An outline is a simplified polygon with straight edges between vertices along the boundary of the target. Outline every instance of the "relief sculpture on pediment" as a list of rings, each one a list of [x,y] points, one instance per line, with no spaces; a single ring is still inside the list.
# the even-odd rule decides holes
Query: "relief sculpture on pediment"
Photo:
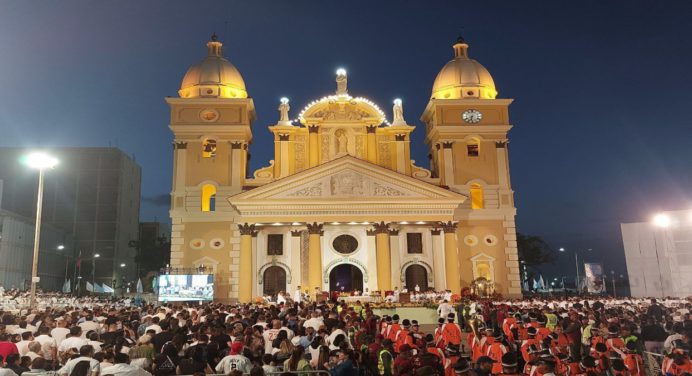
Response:
[[[363,186],[364,181],[363,176],[353,172],[345,172],[335,175],[330,178],[331,196],[349,196],[362,195],[364,192]]]

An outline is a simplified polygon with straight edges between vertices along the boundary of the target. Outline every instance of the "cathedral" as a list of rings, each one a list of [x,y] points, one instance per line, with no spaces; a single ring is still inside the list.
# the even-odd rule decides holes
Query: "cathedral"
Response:
[[[365,295],[383,294],[396,289],[450,291],[457,293],[468,287],[485,293],[496,292],[508,297],[519,297],[521,289],[515,227],[516,210],[510,180],[508,158],[509,105],[513,100],[499,98],[492,76],[480,63],[469,57],[467,42],[459,37],[452,46],[452,59],[443,66],[433,83],[429,101],[420,118],[429,154],[429,169],[410,159],[410,136],[416,127],[405,120],[402,102],[394,99],[391,116],[366,97],[354,96],[348,84],[347,71],[337,70],[333,94],[312,101],[299,111],[291,111],[288,99],[282,98],[278,106],[277,122],[268,127],[274,140],[274,158],[256,171],[248,171],[249,151],[253,137],[254,105],[240,72],[223,54],[222,43],[212,35],[205,59],[187,69],[177,97],[165,98],[170,108],[170,127],[174,137],[173,177],[170,214],[172,221],[171,269],[181,271],[203,271],[214,275],[215,300],[249,302],[263,295],[298,289],[306,291],[360,291]]]

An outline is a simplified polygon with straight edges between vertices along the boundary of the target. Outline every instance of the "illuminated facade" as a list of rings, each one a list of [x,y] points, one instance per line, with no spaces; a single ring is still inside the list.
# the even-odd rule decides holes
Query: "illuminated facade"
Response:
[[[515,231],[515,210],[509,176],[507,145],[509,99],[498,99],[492,77],[479,63],[467,56],[468,45],[461,39],[454,44],[455,57],[443,67],[434,83],[431,98],[422,116],[431,157],[431,169],[420,167],[410,157],[410,135],[416,128],[405,121],[401,100],[394,100],[391,122],[380,108],[368,99],[350,95],[346,71],[337,70],[335,94],[311,102],[293,119],[289,118],[290,105],[284,97],[279,104],[279,121],[269,127],[274,139],[274,160],[248,175],[248,149],[253,137],[254,104],[237,69],[222,54],[222,44],[214,37],[207,43],[208,56],[187,71],[177,98],[166,98],[171,110],[170,128],[174,135],[174,175],[171,195],[172,241],[171,268],[207,267],[215,273],[216,299],[249,301],[258,296],[300,286],[304,289],[386,291],[399,287],[458,291],[483,277],[505,296],[520,296],[520,282]]]

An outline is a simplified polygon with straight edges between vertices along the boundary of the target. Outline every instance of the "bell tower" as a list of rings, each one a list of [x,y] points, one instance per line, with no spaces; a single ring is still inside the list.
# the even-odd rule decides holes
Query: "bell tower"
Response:
[[[508,133],[512,126],[509,120],[509,109],[512,99],[499,99],[493,79],[487,69],[475,60],[470,58],[468,52],[469,44],[460,36],[453,45],[454,58],[443,67],[434,81],[431,97],[421,118],[426,125],[426,142],[430,151],[431,169],[436,177],[440,177],[440,184],[470,197],[458,212],[459,223],[457,234],[460,238],[460,266],[462,273],[462,287],[481,277],[488,279],[500,287],[497,291],[514,296],[521,294],[514,218],[516,213],[510,179],[508,156]],[[493,267],[479,268],[478,255],[484,260],[493,260]]]

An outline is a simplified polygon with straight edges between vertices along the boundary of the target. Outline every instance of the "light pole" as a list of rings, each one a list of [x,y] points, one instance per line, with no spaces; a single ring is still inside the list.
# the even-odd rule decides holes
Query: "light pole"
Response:
[[[96,294],[95,283],[95,273],[96,263],[96,259],[100,257],[100,254],[96,253],[95,253],[92,258],[92,294],[94,295]]]
[[[579,289],[580,282],[579,267],[578,252],[575,248],[574,253],[575,258],[576,278],[576,282],[575,289],[578,295],[580,288]],[[566,252],[565,248],[562,247],[558,249],[561,252]],[[586,250],[590,251],[593,249],[588,249]]]
[[[54,168],[58,163],[57,159],[45,153],[39,152],[28,154],[25,159],[25,163],[30,167],[39,170],[39,175],[37,201],[36,221],[35,226],[32,269],[30,307],[35,309],[36,303],[36,286],[39,280],[38,273],[38,263],[40,239],[41,218],[44,183],[44,174],[45,170]]]

